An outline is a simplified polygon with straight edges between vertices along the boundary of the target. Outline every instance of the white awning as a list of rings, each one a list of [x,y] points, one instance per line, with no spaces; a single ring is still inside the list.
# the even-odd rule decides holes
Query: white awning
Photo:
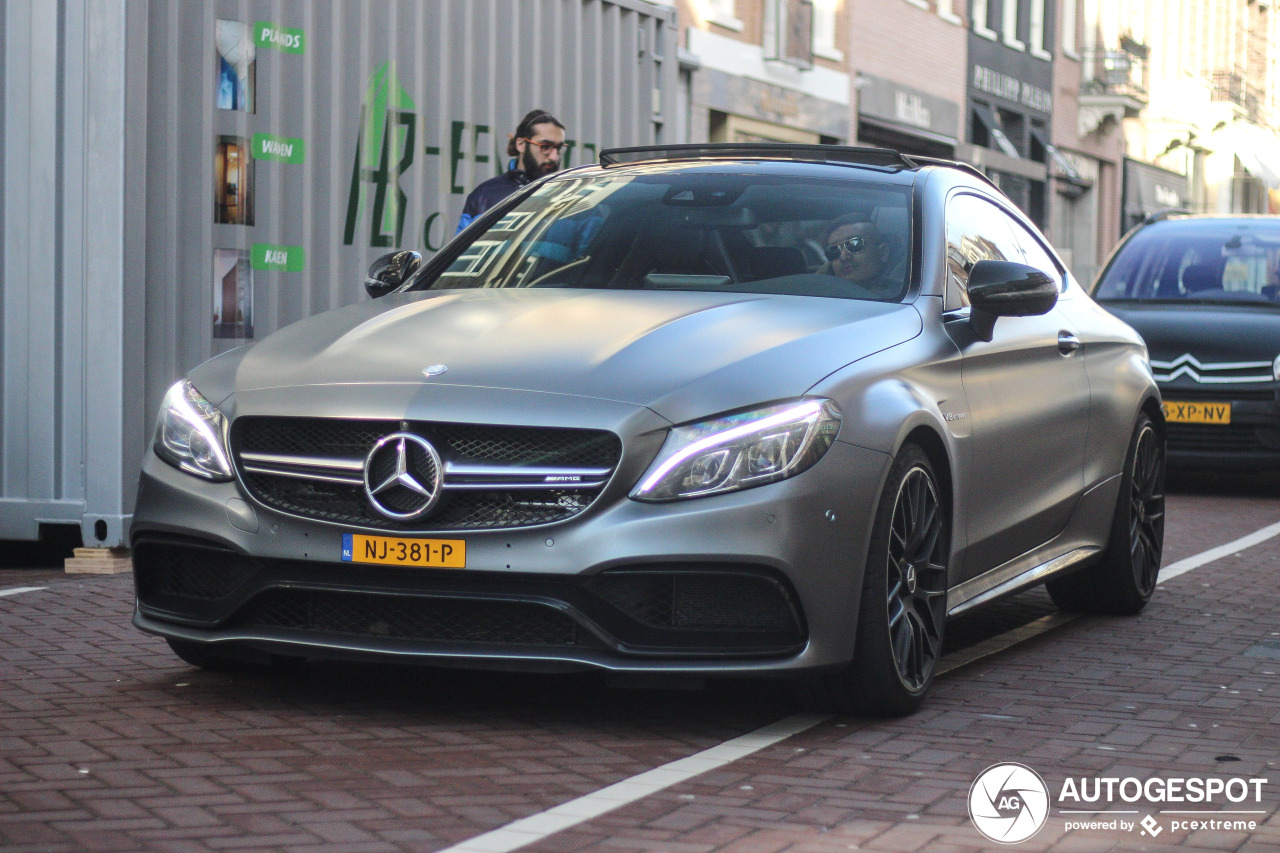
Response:
[[[1210,143],[1215,151],[1234,154],[1246,171],[1272,188],[1280,188],[1280,136],[1259,126],[1240,122],[1230,125],[1212,134]]]

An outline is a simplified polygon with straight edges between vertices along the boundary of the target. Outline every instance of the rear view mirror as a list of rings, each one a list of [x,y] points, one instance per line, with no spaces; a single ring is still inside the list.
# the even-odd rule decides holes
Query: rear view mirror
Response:
[[[1053,308],[1058,298],[1059,284],[1041,270],[1020,263],[1005,261],[986,260],[975,263],[969,274],[968,291],[971,307],[970,323],[976,336],[985,341],[991,341],[996,318],[1003,316],[1028,316],[1043,315]]]
[[[364,283],[366,290],[372,298],[378,298],[396,290],[405,283],[422,267],[422,257],[420,253],[408,249],[382,256],[370,265],[368,275]]]

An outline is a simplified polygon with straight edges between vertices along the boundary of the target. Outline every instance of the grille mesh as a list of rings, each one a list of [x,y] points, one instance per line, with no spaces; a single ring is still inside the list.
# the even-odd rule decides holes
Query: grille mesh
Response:
[[[1274,401],[1277,397],[1274,389],[1245,389],[1236,387],[1229,390],[1207,388],[1203,386],[1191,387],[1161,385],[1161,393],[1166,400],[1192,402]]]
[[[1280,449],[1280,432],[1249,425],[1193,425],[1170,422],[1167,426],[1167,447],[1169,451],[1206,452],[1254,452]]]
[[[242,471],[245,484],[256,499],[282,512],[303,517],[388,530],[475,530],[512,528],[563,521],[585,510],[598,494],[598,489],[520,489],[446,490],[437,508],[425,519],[403,522],[386,518],[370,505],[362,486]],[[429,439],[446,463],[614,469],[621,455],[621,443],[613,433],[593,430],[426,423],[411,423],[408,430]],[[239,465],[240,454],[253,453],[364,459],[379,438],[402,429],[399,422],[301,418],[244,417],[235,421],[231,441]]]
[[[618,439],[611,433],[595,430],[508,426],[444,424],[411,422],[408,430],[429,440],[447,461],[532,466],[611,467],[617,464],[621,449]],[[237,451],[320,456],[343,456],[363,459],[380,437],[400,430],[400,421],[364,421],[317,418],[275,418],[254,416],[236,419],[232,439]]]
[[[450,644],[470,644],[516,646],[570,646],[579,644],[579,633],[573,620],[549,607],[521,602],[416,598],[300,590],[275,589],[258,596],[235,621],[239,627],[255,627]]]
[[[255,474],[245,476],[245,481],[254,495],[267,504],[287,513],[316,519],[388,530],[408,530],[429,528],[435,530],[475,530],[508,528],[549,523],[570,518],[587,508],[596,493],[568,490],[510,491],[469,490],[446,494],[428,519],[411,522],[399,522],[383,516],[371,507],[361,487]]]
[[[649,627],[694,630],[728,630],[774,632],[799,631],[796,619],[784,593],[776,583],[762,577],[737,573],[683,573],[656,572],[604,574],[593,578],[589,586],[594,593],[634,620]]]
[[[205,548],[173,547],[144,543],[134,550],[134,579],[141,597],[156,596],[196,601],[216,601],[229,597],[256,573],[253,562],[230,552]]]

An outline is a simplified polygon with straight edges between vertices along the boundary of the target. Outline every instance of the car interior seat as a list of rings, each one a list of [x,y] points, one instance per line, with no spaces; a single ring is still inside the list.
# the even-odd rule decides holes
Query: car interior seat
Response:
[[[1179,282],[1179,267],[1176,256],[1168,260],[1156,283],[1154,298],[1164,299],[1179,298],[1182,294]]]
[[[875,209],[871,219],[876,226],[883,240],[888,246],[888,255],[886,266],[889,277],[896,281],[902,281],[906,279],[909,250],[909,211],[904,207],[889,207],[883,206]]]
[[[1182,284],[1184,292],[1189,295],[1222,288],[1222,271],[1220,265],[1208,263],[1188,265],[1182,272]]]
[[[694,275],[707,275],[715,273],[707,258],[707,233],[705,229],[673,226],[669,224],[657,230],[647,242],[652,255],[652,265],[645,271],[667,274]]]
[[[784,246],[758,246],[749,249],[746,259],[746,267],[752,279],[764,279],[804,273],[807,269],[803,252],[799,248]]]

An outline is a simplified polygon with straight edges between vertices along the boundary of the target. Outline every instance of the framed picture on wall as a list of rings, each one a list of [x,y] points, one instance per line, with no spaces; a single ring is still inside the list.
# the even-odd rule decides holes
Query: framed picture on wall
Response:
[[[215,203],[214,221],[221,224],[254,225],[254,162],[251,156],[249,139],[232,136],[218,136],[216,142],[214,171]]]
[[[233,338],[246,339],[253,338],[253,273],[249,252],[237,249],[214,249],[212,338]]]
[[[216,106],[220,109],[255,113],[256,91],[256,53],[251,26],[244,22],[218,19],[215,25],[215,39],[217,68],[216,83]]]

